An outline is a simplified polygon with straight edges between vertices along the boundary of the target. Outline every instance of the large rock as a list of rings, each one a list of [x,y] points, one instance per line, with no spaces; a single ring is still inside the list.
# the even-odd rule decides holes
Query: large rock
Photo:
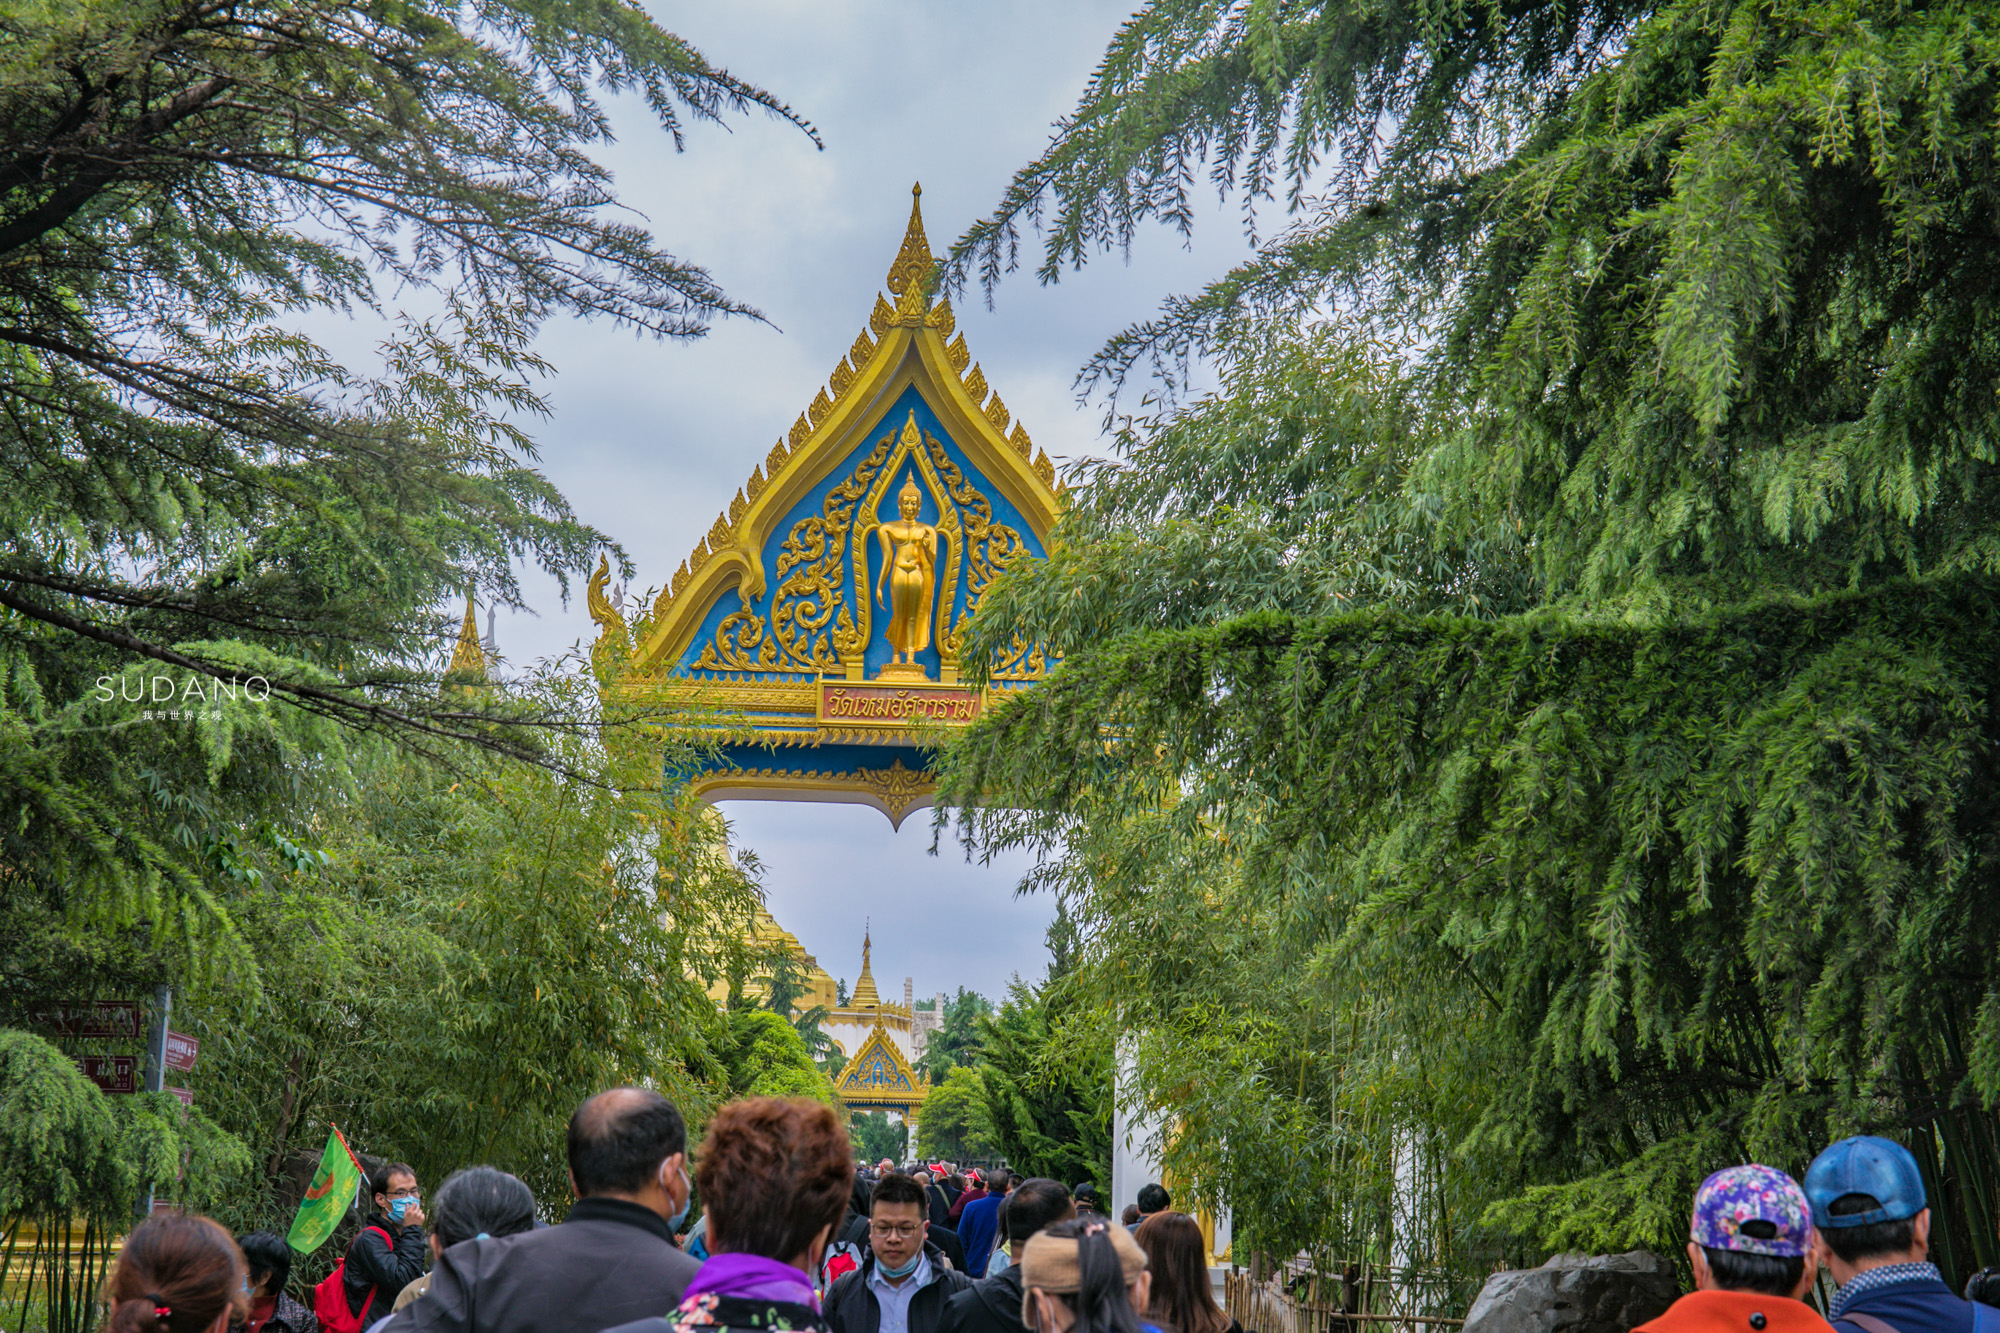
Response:
[[[1661,1314],[1680,1294],[1672,1261],[1652,1252],[1636,1251],[1618,1255],[1560,1254],[1537,1269],[1500,1271],[1489,1277],[1466,1317],[1464,1333],[1622,1333]]]

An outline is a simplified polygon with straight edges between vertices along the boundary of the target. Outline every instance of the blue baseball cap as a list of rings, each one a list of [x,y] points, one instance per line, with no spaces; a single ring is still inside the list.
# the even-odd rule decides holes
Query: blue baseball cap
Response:
[[[1815,1157],[1802,1181],[1816,1227],[1827,1231],[1911,1219],[1928,1206],[1923,1181],[1914,1156],[1902,1145],[1881,1137],[1857,1136],[1837,1142]],[[1881,1206],[1859,1213],[1832,1215],[1828,1209],[1836,1199],[1853,1194],[1869,1195]]]

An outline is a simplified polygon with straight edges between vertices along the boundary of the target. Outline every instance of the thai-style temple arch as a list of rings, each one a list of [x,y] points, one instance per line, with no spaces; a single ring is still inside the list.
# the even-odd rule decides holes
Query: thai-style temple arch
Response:
[[[987,690],[960,683],[960,654],[968,621],[990,582],[1020,558],[1042,555],[1060,503],[1054,470],[975,363],[947,300],[933,300],[929,288],[934,265],[922,223],[918,188],[904,237],[868,321],[826,384],[761,461],[635,626],[605,595],[608,563],[591,580],[587,603],[601,629],[598,650],[625,658],[618,689],[687,711],[716,737],[715,757],[684,777],[706,798],[838,801],[875,806],[897,824],[932,796],[925,734],[971,723],[998,691],[1027,687],[1049,666],[1040,645],[1017,640],[995,664]]]

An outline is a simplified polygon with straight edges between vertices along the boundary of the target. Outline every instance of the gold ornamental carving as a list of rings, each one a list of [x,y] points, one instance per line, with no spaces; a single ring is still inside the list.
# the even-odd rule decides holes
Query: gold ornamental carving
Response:
[[[967,561],[965,610],[959,615],[940,645],[941,656],[956,662],[970,618],[990,583],[1030,549],[1016,528],[993,522],[991,503],[985,495],[971,485],[935,437],[925,437],[931,459],[962,516]],[[1040,648],[1022,644],[1018,641],[995,666],[996,679],[1040,679],[1046,668]]]
[[[892,822],[898,826],[907,813],[934,793],[935,785],[926,775],[907,769],[898,758],[888,769],[861,769],[856,772],[863,788],[879,798],[887,808]]]
[[[858,620],[846,601],[842,572],[856,508],[897,443],[894,434],[884,436],[843,482],[828,493],[819,515],[797,521],[780,546],[769,623],[751,606],[725,617],[711,642],[704,646],[693,665],[700,670],[735,671],[825,672],[839,670],[846,660],[857,661],[867,639],[865,602]]]
[[[624,633],[625,627],[622,617],[606,595],[606,588],[609,581],[608,555],[601,555],[599,565],[589,578],[586,589],[586,604],[592,620],[599,625],[602,633]]]

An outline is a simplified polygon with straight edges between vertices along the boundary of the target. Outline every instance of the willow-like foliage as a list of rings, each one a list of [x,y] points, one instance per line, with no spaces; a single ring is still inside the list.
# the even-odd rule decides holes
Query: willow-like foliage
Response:
[[[353,743],[335,762],[313,755],[291,819],[312,831],[310,850],[267,828],[237,839],[216,834],[215,891],[234,951],[223,951],[206,919],[189,928],[221,960],[208,968],[179,963],[151,930],[79,931],[50,898],[0,894],[0,1026],[32,1026],[43,1004],[144,996],[163,974],[175,984],[173,1025],[201,1042],[195,1070],[174,1076],[244,1167],[201,1204],[237,1231],[288,1226],[332,1124],[364,1155],[411,1162],[428,1186],[464,1164],[491,1162],[523,1177],[553,1220],[569,1197],[563,1127],[582,1099],[611,1085],[647,1084],[674,1098],[697,1131],[715,1105],[753,1085],[832,1098],[829,1084],[789,1025],[776,1018],[784,1044],[751,1043],[718,1012],[705,987],[732,971],[768,967],[769,958],[739,955],[760,896],[751,869],[732,858],[716,813],[681,789],[662,787],[661,761],[690,762],[685,742],[598,704],[599,679],[574,661],[507,689],[532,707],[608,724],[552,734],[549,765],[524,764],[468,746],[447,766],[379,737]],[[127,1215],[112,1182],[80,1181],[68,1206],[80,1217]],[[340,1256],[331,1244],[298,1270],[301,1292]],[[63,1039],[67,1054],[102,1054],[105,1043]]]
[[[646,335],[682,340],[749,310],[618,207],[610,175],[593,156],[610,135],[606,96],[637,95],[676,147],[687,124],[762,110],[812,131],[773,96],[733,76],[623,0],[162,2],[11,4],[0,17],[0,885],[55,900],[74,925],[104,932],[142,925],[189,960],[211,953],[251,972],[217,896],[222,843],[263,822],[284,823],[306,788],[343,762],[324,721],[443,757],[465,743],[533,760],[549,757],[536,738],[578,720],[436,688],[467,586],[518,606],[516,559],[566,581],[607,547],[538,471],[529,426],[545,410],[533,337],[551,316],[605,317]],[[151,673],[206,688],[256,677],[272,703],[169,738],[139,736],[135,709],[103,703],[96,682]],[[302,332],[309,321],[350,312],[393,315],[373,364],[344,364]]]
[[[1270,4],[1171,0],[1146,7],[1119,33],[1078,108],[991,214],[953,247],[946,277],[1000,279],[1026,222],[1046,222],[1045,282],[1152,218],[1192,226],[1188,194],[1204,162],[1218,187],[1252,199],[1283,186],[1295,215],[1246,265],[1111,341],[1086,374],[1120,377],[1149,355],[1166,365],[1225,348],[1260,320],[1341,313],[1421,376],[1442,435],[1432,451],[1444,515],[1463,538],[1515,542],[1550,595],[1649,606],[1686,599],[1727,601],[1775,584],[1814,591],[1896,574],[1995,567],[1988,531],[1994,382],[1995,84],[2000,37],[1977,9],[1802,0],[1778,6],[1705,0],[1648,6]]]
[[[1718,1161],[1752,1158],[1799,1168],[1829,1137],[1860,1127],[1920,1127],[1961,1137],[1932,1187],[1964,1263],[1991,1250],[1974,1191],[1992,1164],[1989,1107],[2000,1099],[2000,913],[1989,887],[1995,858],[1991,638],[2000,625],[1993,584],[1968,582],[1772,604],[1657,631],[1550,614],[1497,622],[1367,612],[1326,620],[1254,616],[1213,628],[1138,635],[1076,663],[978,728],[952,759],[956,790],[1039,793],[1032,812],[974,812],[972,833],[989,841],[1069,839],[1069,889],[1094,907],[1105,991],[1155,1045],[1146,1091],[1185,1120],[1208,1186],[1254,1219],[1276,1157],[1251,1124],[1263,1081],[1275,1136],[1313,1158],[1309,1130],[1339,1136],[1340,1118],[1313,1109],[1308,1081],[1333,1089],[1332,1059],[1447,1083],[1385,1114],[1413,1130],[1447,1129],[1459,1164],[1495,1199],[1511,1184],[1546,1183],[1490,1218],[1555,1243],[1669,1245],[1692,1184]],[[1384,1020],[1350,1039],[1288,1008],[1353,1019],[1357,1000]],[[1300,1220],[1282,1240],[1332,1239]],[[1318,965],[1321,988],[1293,980]]]
[[[1993,969],[1992,684],[1995,477],[2000,31],[1976,5],[1901,6],[1858,0],[1554,5],[1158,0],[1121,28],[1075,112],[950,256],[944,280],[999,282],[1039,225],[1045,282],[1157,222],[1189,228],[1200,182],[1242,202],[1259,245],[1252,260],[1105,344],[1081,383],[1116,390],[1148,363],[1165,379],[1166,403],[1118,424],[1116,461],[1081,469],[1049,559],[1012,571],[985,597],[967,654],[975,661],[1018,634],[1048,642],[1065,660],[1047,684],[986,717],[946,760],[945,789],[975,844],[1032,846],[1084,929],[1092,996],[1135,1035],[1134,1103],[1184,1119],[1176,1158],[1269,1247],[1483,1269],[1492,1251],[1676,1245],[1694,1180],[1749,1156],[1797,1169],[1829,1138],[1863,1127],[1905,1136],[1928,1172],[1947,1272],[1992,1261],[2000,1178],[2000,1007]],[[1183,372],[1208,357],[1221,388],[1185,402]],[[1286,1209],[1279,1183],[1328,1207]]]

